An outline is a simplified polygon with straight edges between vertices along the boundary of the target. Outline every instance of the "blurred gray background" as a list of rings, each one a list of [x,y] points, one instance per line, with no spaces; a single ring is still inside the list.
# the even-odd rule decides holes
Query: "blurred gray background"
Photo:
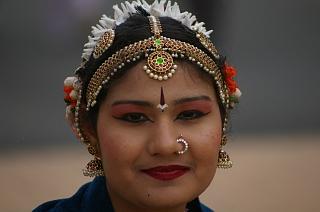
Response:
[[[208,29],[214,29],[213,40],[222,53],[228,56],[229,62],[238,68],[238,81],[243,93],[240,106],[233,112],[231,132],[235,135],[254,134],[273,134],[304,133],[315,134],[320,132],[320,113],[318,108],[320,101],[318,84],[320,77],[319,65],[320,33],[320,0],[259,0],[235,0],[197,1],[178,1],[183,10],[188,10],[196,14],[199,20],[205,20]],[[91,30],[90,26],[96,24],[103,13],[113,15],[111,5],[119,1],[103,0],[59,0],[51,1],[35,0],[31,1],[13,0],[0,0],[1,47],[0,104],[1,117],[0,128],[0,150],[27,148],[35,146],[78,145],[64,119],[63,81],[66,76],[72,75],[75,68],[79,65],[82,48]]]
[[[320,0],[180,0],[181,9],[195,13],[199,20],[205,20],[208,29],[214,29],[213,40],[218,48],[238,70],[238,81],[243,93],[239,107],[232,113],[231,142],[225,147],[234,163],[232,170],[218,170],[213,183],[201,197],[204,202],[217,211],[240,212],[299,211],[319,211],[320,180],[320,113],[318,109],[320,98],[318,84],[320,77],[319,65],[320,33]],[[83,46],[91,30],[103,13],[111,15],[114,0],[56,0],[46,1],[0,0],[0,40],[1,44],[0,59],[0,165],[1,169],[0,182],[0,211],[12,212],[29,211],[36,206],[46,201],[70,196],[84,183],[91,180],[81,175],[81,170],[91,158],[84,147],[75,138],[64,119],[63,82],[66,76],[70,76],[79,64]]]

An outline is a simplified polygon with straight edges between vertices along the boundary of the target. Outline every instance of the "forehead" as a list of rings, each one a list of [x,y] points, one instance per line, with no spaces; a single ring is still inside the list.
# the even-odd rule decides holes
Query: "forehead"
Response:
[[[215,93],[212,81],[209,76],[199,73],[201,71],[197,66],[184,61],[177,61],[178,68],[172,78],[165,81],[161,81],[152,79],[147,75],[143,69],[146,61],[141,61],[131,68],[119,79],[112,84],[109,89],[106,101],[126,98],[127,99],[147,99],[151,101],[154,97],[157,101],[159,100],[160,88],[163,87],[167,99],[173,98],[172,99],[190,96],[201,95],[206,95],[215,100]]]

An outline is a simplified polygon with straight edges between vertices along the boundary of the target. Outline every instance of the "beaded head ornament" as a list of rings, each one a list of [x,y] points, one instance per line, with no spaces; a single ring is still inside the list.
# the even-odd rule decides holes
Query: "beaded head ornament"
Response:
[[[228,111],[234,107],[241,95],[241,93],[234,79],[236,72],[234,68],[226,64],[222,67],[217,65],[215,61],[220,59],[220,55],[209,38],[212,30],[207,31],[203,22],[198,22],[195,16],[188,12],[181,12],[177,3],[171,4],[171,1],[162,0],[159,2],[155,0],[153,4],[149,4],[143,0],[138,0],[130,3],[127,1],[121,4],[121,10],[118,5],[113,6],[114,12],[114,19],[108,17],[104,14],[98,24],[92,27],[92,35],[88,37],[89,41],[84,46],[82,57],[83,62],[79,68],[85,69],[87,61],[99,59],[103,53],[107,52],[112,45],[114,40],[117,36],[115,29],[132,15],[138,13],[138,8],[141,8],[150,14],[149,19],[152,36],[146,39],[134,42],[115,52],[109,57],[104,60],[96,70],[84,88],[76,70],[76,77],[70,77],[65,80],[65,100],[67,104],[67,110],[66,115],[69,120],[73,121],[77,134],[82,142],[89,143],[82,132],[80,125],[81,122],[79,113],[84,113],[94,107],[97,102],[97,98],[104,85],[111,81],[116,72],[122,71],[126,64],[133,63],[144,58],[146,63],[143,68],[146,74],[152,79],[160,81],[164,80],[168,80],[174,76],[177,66],[174,62],[175,58],[183,58],[197,65],[206,72],[213,77],[219,98],[225,110]],[[162,36],[162,28],[159,17],[169,17],[179,22],[193,31],[195,36],[207,51],[208,53],[189,43],[172,38]],[[225,133],[228,119],[225,117],[223,128],[223,133]],[[81,109],[83,104],[86,109]]]

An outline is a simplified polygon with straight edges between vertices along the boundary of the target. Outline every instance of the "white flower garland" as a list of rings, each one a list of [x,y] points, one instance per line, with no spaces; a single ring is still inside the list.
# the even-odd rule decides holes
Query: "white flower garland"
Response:
[[[131,14],[137,13],[136,7],[140,6],[141,7],[153,16],[160,17],[167,16],[179,21],[184,25],[193,30],[205,34],[208,38],[212,32],[212,30],[207,31],[205,27],[203,22],[198,22],[196,18],[192,13],[186,12],[180,12],[179,5],[175,2],[172,6],[170,0],[167,3],[167,0],[156,0],[150,5],[144,0],[138,0],[130,2],[126,1],[120,4],[121,6],[121,10],[118,5],[113,5],[114,13],[114,18],[107,17],[104,13],[96,26],[92,26],[91,35],[87,37],[89,41],[85,44],[82,55],[82,59],[88,61],[94,49],[102,35],[106,32],[111,29],[115,29],[119,25],[125,22],[129,18]]]

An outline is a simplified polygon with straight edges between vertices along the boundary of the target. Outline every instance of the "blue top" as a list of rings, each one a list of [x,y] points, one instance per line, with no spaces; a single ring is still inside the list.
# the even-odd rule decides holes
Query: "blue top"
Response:
[[[114,212],[110,198],[105,185],[105,177],[96,177],[93,181],[82,186],[74,195],[69,198],[50,201],[43,204],[34,209],[33,212],[67,212],[65,211],[72,212]],[[214,212],[204,205],[200,203],[198,198],[195,199],[187,204],[188,212]]]

